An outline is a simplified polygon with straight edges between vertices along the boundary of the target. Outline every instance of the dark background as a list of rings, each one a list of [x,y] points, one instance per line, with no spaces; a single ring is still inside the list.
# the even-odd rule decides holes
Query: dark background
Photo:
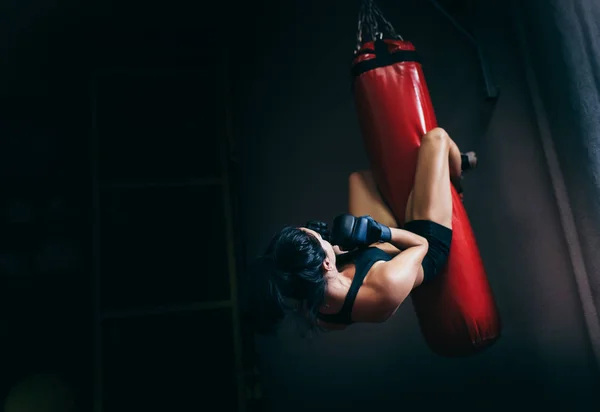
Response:
[[[0,132],[1,286],[0,396],[3,400],[18,380],[37,373],[56,373],[75,391],[79,410],[100,410],[96,383],[102,382],[103,410],[230,410],[236,406],[231,310],[182,311],[159,315],[132,315],[128,310],[226,300],[230,295],[221,191],[216,186],[170,185],[174,182],[219,177],[218,146],[231,126],[235,251],[239,268],[263,250],[272,234],[282,225],[314,219],[330,220],[347,208],[347,176],[353,171],[368,168],[350,92],[349,65],[355,43],[358,1],[328,1],[163,3],[26,0],[3,3],[0,14],[1,70]],[[556,199],[556,180],[548,163],[544,135],[551,132],[589,273],[594,273],[597,230],[596,140],[597,122],[598,59],[594,57],[593,17],[600,13],[592,2],[529,1],[525,2],[449,0],[439,2],[477,37],[501,96],[495,101],[486,100],[476,48],[426,0],[378,1],[394,28],[418,48],[438,120],[463,149],[478,151],[481,166],[465,180],[465,203],[503,320],[503,337],[488,351],[469,359],[441,359],[429,352],[421,336],[409,301],[384,325],[362,325],[309,340],[301,339],[291,322],[276,339],[244,337],[246,374],[261,382],[263,406],[273,411],[453,407],[469,410],[531,407],[578,411],[597,409],[599,380],[589,320],[597,314],[582,311],[581,280],[575,274],[564,213]],[[589,278],[591,301],[597,301],[598,278]],[[228,61],[230,98],[225,98],[224,70]],[[99,313],[117,313],[94,329]],[[576,75],[584,67],[592,68],[586,77]],[[597,96],[581,102],[580,93]],[[533,72],[540,92],[530,83]]]

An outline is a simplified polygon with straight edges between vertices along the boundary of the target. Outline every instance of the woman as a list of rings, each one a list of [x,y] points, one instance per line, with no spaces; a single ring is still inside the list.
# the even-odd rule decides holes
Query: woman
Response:
[[[346,253],[332,244],[316,231],[305,227],[285,227],[273,237],[265,253],[259,261],[259,269],[267,276],[255,319],[259,332],[272,332],[284,317],[288,300],[296,303],[296,308],[308,322],[311,329],[340,330],[355,322],[375,323],[387,320],[416,287],[438,275],[446,263],[452,236],[452,208],[451,183],[461,192],[460,183],[462,171],[477,166],[474,152],[462,154],[456,144],[442,128],[435,128],[422,137],[417,160],[414,188],[408,197],[404,228],[393,227],[392,218],[385,223],[366,217],[350,217],[349,226],[368,225],[370,236],[360,235],[351,226],[345,235],[359,247]]]

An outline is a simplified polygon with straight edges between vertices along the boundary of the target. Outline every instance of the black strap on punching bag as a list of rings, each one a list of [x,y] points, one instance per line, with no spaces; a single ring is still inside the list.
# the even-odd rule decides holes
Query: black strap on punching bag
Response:
[[[406,61],[419,62],[419,58],[416,51],[406,50],[400,50],[390,53],[383,37],[390,39],[399,40],[404,40],[395,30],[391,23],[383,16],[383,14],[373,0],[363,0],[359,9],[357,39],[357,43],[354,55],[367,54],[374,54],[375,58],[361,62],[353,66],[351,72],[352,76],[355,77],[367,71],[380,67],[391,65],[395,63]],[[363,42],[373,41],[374,45],[374,49],[368,49],[360,50]],[[381,30],[379,23],[380,21],[382,25]]]

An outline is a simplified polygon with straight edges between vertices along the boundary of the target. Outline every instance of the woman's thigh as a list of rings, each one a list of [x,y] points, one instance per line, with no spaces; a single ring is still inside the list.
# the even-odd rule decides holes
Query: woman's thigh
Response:
[[[427,133],[422,139],[418,154],[414,186],[408,200],[406,221],[415,220],[429,220],[452,229],[452,198],[449,168],[449,137],[443,129],[437,128]]]

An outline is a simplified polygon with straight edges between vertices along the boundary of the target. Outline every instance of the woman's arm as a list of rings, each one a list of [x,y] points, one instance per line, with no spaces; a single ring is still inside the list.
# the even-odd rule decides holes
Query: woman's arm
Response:
[[[423,277],[422,262],[428,250],[428,244],[426,240],[425,243],[410,247],[397,255],[389,261],[381,264],[377,269],[377,276],[380,287],[371,311],[369,321],[374,322],[384,322],[392,316],[414,289],[422,283]]]
[[[415,287],[421,284],[423,275],[422,262],[428,251],[429,246],[427,240],[424,239],[424,243],[418,245],[412,246],[398,254],[389,261],[382,265],[383,276],[391,289],[406,287],[410,289],[408,293]],[[406,297],[403,291],[400,293],[402,300]]]
[[[427,245],[427,240],[423,237],[409,231],[402,229],[390,227],[391,235],[391,240],[388,242],[390,243],[399,249],[402,250],[408,249],[412,247]]]

